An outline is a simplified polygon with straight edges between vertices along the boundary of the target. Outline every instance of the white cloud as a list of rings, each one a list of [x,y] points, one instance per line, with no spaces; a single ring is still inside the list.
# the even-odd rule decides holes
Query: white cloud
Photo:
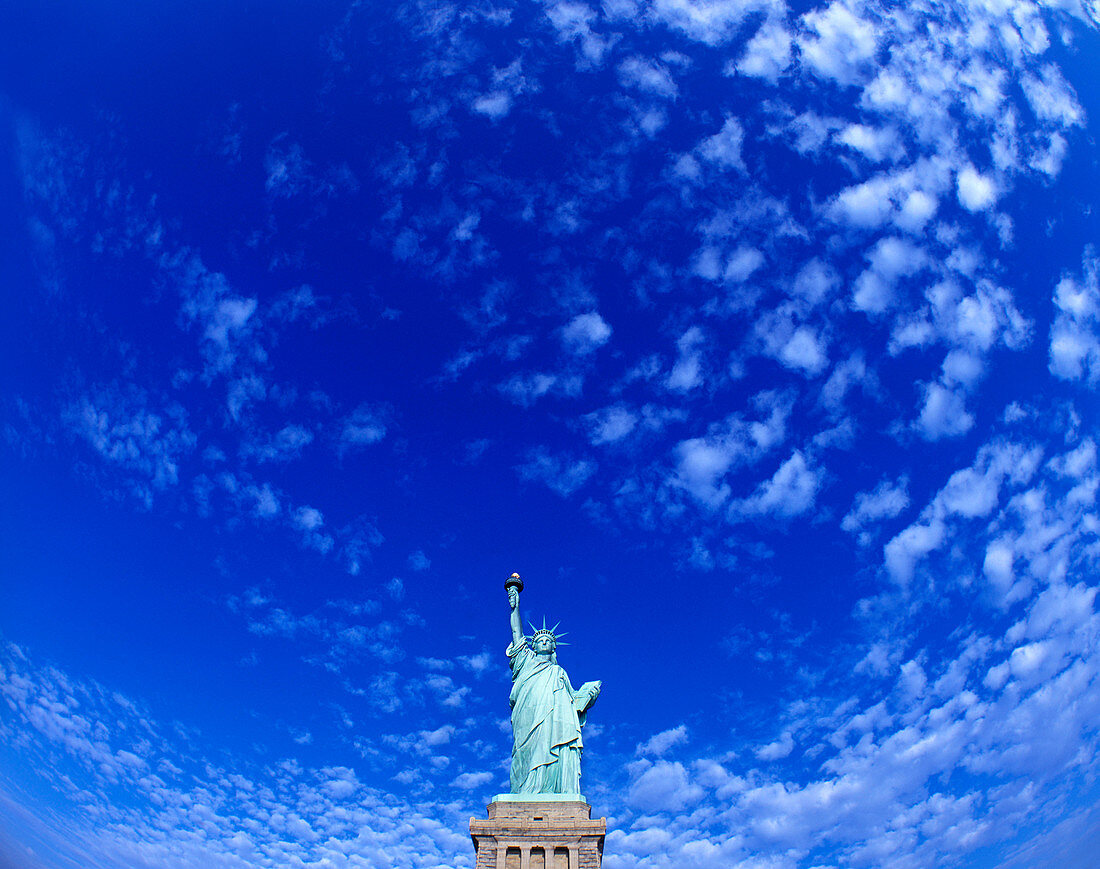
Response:
[[[271,143],[264,158],[264,167],[267,174],[265,189],[275,197],[288,198],[303,194],[328,198],[338,194],[357,191],[359,184],[358,180],[347,163],[338,163],[325,168],[318,168],[305,157],[301,145],[286,141],[286,134],[282,134]]]
[[[621,62],[618,69],[620,81],[626,86],[632,87],[655,96],[667,99],[674,99],[678,94],[678,88],[667,68],[647,58],[633,56]]]
[[[488,670],[493,662],[493,656],[487,651],[483,651],[475,655],[467,656],[460,656],[459,661],[468,669],[477,675],[480,675]]]
[[[834,117],[823,117],[812,111],[804,111],[791,119],[783,130],[792,141],[792,147],[801,155],[822,155],[824,147],[830,140],[831,133],[842,126],[842,121]]]
[[[886,237],[879,240],[867,256],[872,268],[886,277],[892,279],[900,276],[911,275],[924,266],[927,258],[922,249],[903,239],[896,237]]]
[[[888,236],[879,240],[867,255],[869,266],[856,280],[853,295],[853,303],[856,308],[871,313],[881,313],[895,305],[895,288],[899,279],[913,275],[925,267],[928,258],[923,249],[902,238],[895,236]]]
[[[895,536],[884,548],[885,566],[893,580],[903,585],[909,582],[919,561],[942,546],[947,537],[949,520],[982,518],[989,515],[1001,502],[1002,489],[1006,480],[1018,485],[1029,483],[1039,466],[1042,451],[1037,448],[1028,449],[1017,444],[996,442],[980,448],[972,466],[954,473],[922,512],[918,521]],[[994,570],[999,556],[994,556]]]
[[[524,464],[517,466],[516,470],[522,479],[540,482],[562,497],[567,497],[582,487],[596,471],[597,465],[594,461],[579,459],[566,455],[554,455],[541,446],[530,451]]]
[[[983,571],[985,575],[995,587],[1003,599],[1010,590],[1015,578],[1014,571],[1014,564],[1015,556],[1013,548],[1009,540],[1002,539],[992,542],[987,546],[983,563]]]
[[[1040,120],[1057,123],[1063,129],[1084,125],[1085,113],[1078,102],[1073,89],[1065,79],[1056,65],[1051,63],[1043,66],[1039,76],[1025,75],[1022,81],[1023,89],[1032,108]]]
[[[668,388],[680,392],[688,392],[702,384],[702,368],[701,349],[705,342],[704,334],[698,326],[692,326],[677,341],[679,355],[666,381]]]
[[[676,727],[655,734],[646,741],[637,745],[636,754],[641,755],[647,755],[660,756],[665,754],[674,747],[687,742],[687,727],[681,724]]]
[[[891,197],[894,188],[886,179],[879,177],[849,187],[838,193],[828,207],[829,216],[836,221],[850,224],[859,228],[872,228],[882,225],[892,214],[894,207]]]
[[[90,445],[109,469],[123,475],[123,485],[147,507],[152,505],[154,493],[179,483],[179,462],[196,447],[196,435],[189,430],[185,409],[173,402],[162,408],[152,408],[153,400],[143,389],[109,386],[95,389],[71,404],[65,412],[65,421],[71,431]]]
[[[755,750],[755,754],[758,759],[766,762],[785,758],[790,755],[794,747],[794,743],[792,735],[789,731],[785,731],[778,740],[760,747]]]
[[[938,155],[917,157],[911,165],[888,172],[883,172],[847,187],[837,193],[826,206],[825,213],[831,220],[860,229],[869,229],[883,226],[890,223],[907,232],[918,233],[936,212],[940,198],[950,192],[954,184],[953,168],[947,160]]]
[[[828,360],[824,347],[824,343],[818,334],[808,326],[799,326],[793,333],[781,349],[778,358],[787,367],[801,370],[812,376],[819,374],[826,367]]]
[[[448,709],[458,709],[464,706],[466,698],[472,690],[469,686],[457,686],[450,676],[436,673],[423,678],[423,685],[432,692],[439,705]]]
[[[20,728],[22,752],[34,763],[44,786],[81,797],[63,821],[22,798],[26,810],[48,820],[34,825],[37,851],[57,855],[68,865],[115,867],[147,866],[232,867],[262,864],[272,852],[305,864],[344,866],[380,860],[412,865],[426,859],[437,865],[456,865],[455,856],[469,852],[469,838],[460,834],[462,817],[439,805],[421,813],[392,790],[364,786],[354,769],[344,766],[305,767],[292,757],[261,765],[245,757],[229,757],[227,766],[203,754],[197,734],[159,725],[148,709],[99,685],[81,683],[51,667],[36,668],[22,653],[6,646],[0,656],[0,695],[6,700],[8,725]],[[0,794],[0,813],[6,817],[14,795]]]
[[[291,525],[302,533],[303,544],[322,553],[328,552],[334,544],[334,539],[326,533],[322,532],[324,521],[321,511],[311,506],[303,506],[296,509],[291,515]]]
[[[537,84],[530,83],[523,73],[523,60],[518,58],[506,66],[493,69],[489,80],[481,85],[484,91],[476,94],[467,91],[465,95],[473,112],[484,116],[495,122],[507,116],[512,110],[516,97],[529,91],[538,89]],[[481,219],[475,212],[474,217],[475,224]]]
[[[719,132],[703,140],[698,147],[698,153],[705,160],[723,169],[733,169],[745,172],[745,166],[741,152],[744,135],[740,121],[734,117],[728,117]]]
[[[839,277],[834,269],[827,262],[815,257],[804,264],[796,275],[792,288],[794,294],[812,304],[817,304],[825,300],[835,289],[839,283]]]
[[[845,400],[851,391],[857,386],[865,384],[872,378],[862,354],[857,353],[837,365],[821,388],[820,403],[835,416],[844,412]]]
[[[853,308],[872,314],[881,314],[894,305],[895,296],[893,283],[886,278],[880,273],[872,269],[867,269],[856,280],[852,297]]]
[[[851,124],[839,132],[836,136],[837,141],[859,152],[868,159],[874,162],[879,162],[896,157],[900,149],[897,133],[893,128],[875,128],[860,124]]]
[[[861,543],[869,542],[870,535],[864,538],[866,527],[897,516],[909,506],[908,485],[908,478],[904,476],[893,482],[887,479],[882,480],[874,490],[857,494],[852,507],[841,523],[841,528],[850,533],[861,532]]]
[[[235,294],[224,274],[210,271],[198,255],[185,248],[170,256],[161,256],[160,265],[175,282],[181,298],[181,312],[188,325],[196,325],[202,330],[201,349],[205,361],[203,375],[209,380],[242,368],[266,361],[268,353],[257,341],[258,319],[258,300],[246,297]]]
[[[493,773],[485,772],[467,772],[459,775],[453,780],[452,785],[464,790],[474,790],[492,781],[494,777]]]
[[[833,2],[827,8],[806,13],[802,20],[807,32],[798,39],[802,61],[821,77],[835,80],[842,85],[855,84],[874,56],[878,42],[878,35],[873,23],[857,17],[844,2]]]
[[[971,353],[986,352],[999,342],[1009,349],[1022,349],[1030,341],[1031,324],[1018,312],[1010,292],[981,279],[972,293],[964,295],[962,288],[952,281],[942,281],[927,289],[925,295],[932,308],[934,326],[941,340]]]
[[[765,354],[775,359],[785,367],[811,377],[817,376],[825,369],[829,360],[826,351],[826,341],[813,327],[795,322],[793,309],[788,304],[760,317],[754,331],[763,348]]]
[[[588,355],[607,343],[612,333],[611,328],[596,311],[575,316],[562,330],[562,342],[565,349],[576,355]]]
[[[785,518],[790,518],[803,514],[813,507],[817,491],[820,485],[820,472],[813,469],[800,450],[795,450],[770,479],[761,483],[752,496],[733,504],[730,512],[734,515],[769,514]]]
[[[280,509],[280,499],[269,483],[265,483],[261,486],[251,485],[245,487],[245,492],[255,500],[254,511],[257,518],[268,519],[277,515]]]
[[[289,424],[281,429],[273,436],[265,442],[251,448],[249,452],[261,462],[285,462],[299,457],[303,448],[313,442],[313,434],[301,425]]]
[[[964,396],[958,391],[934,382],[923,385],[924,401],[916,426],[921,435],[927,440],[932,441],[963,435],[974,426],[974,417],[966,409]]]
[[[732,282],[742,282],[746,280],[764,264],[764,256],[758,249],[741,245],[730,257],[723,274],[724,280]]]
[[[342,453],[352,449],[370,445],[380,441],[386,436],[390,413],[387,407],[377,405],[363,404],[358,407],[343,421],[339,435],[339,451]]]
[[[1051,327],[1049,345],[1049,368],[1054,375],[1065,380],[1083,380],[1094,386],[1100,379],[1100,276],[1100,260],[1090,247],[1083,256],[1083,278],[1079,279],[1068,275],[1061,278],[1054,291],[1055,317]]]
[[[639,418],[637,414],[623,405],[614,405],[585,415],[584,419],[589,431],[589,440],[594,445],[614,443],[623,439],[633,431],[638,424]]]
[[[651,13],[655,19],[683,32],[691,38],[709,45],[715,45],[729,38],[744,19],[755,11],[767,11],[775,5],[774,0],[654,0]]]
[[[911,190],[904,197],[899,207],[898,212],[894,219],[899,228],[914,233],[919,232],[935,214],[938,209],[938,201],[937,197],[923,190]]]
[[[730,495],[730,486],[725,477],[729,471],[744,462],[758,459],[783,442],[786,436],[786,422],[791,410],[789,402],[773,393],[759,393],[752,402],[764,418],[750,421],[735,414],[721,422],[709,426],[705,436],[687,439],[678,443],[674,451],[677,460],[675,472],[669,483],[673,488],[683,489],[703,505],[712,509],[721,505]]]
[[[730,488],[722,479],[739,456],[742,448],[738,442],[724,439],[693,438],[677,444],[676,452],[678,457],[677,472],[677,481],[698,500],[710,507],[717,507],[729,496]]]
[[[227,348],[232,334],[238,334],[244,330],[257,307],[257,300],[234,297],[218,300],[214,305],[204,333],[205,338],[223,348]]]
[[[502,90],[495,90],[476,97],[470,106],[476,113],[484,115],[493,120],[498,120],[504,117],[510,112],[512,105],[512,94]]]
[[[981,174],[972,166],[967,166],[958,173],[957,182],[957,193],[960,204],[971,212],[987,210],[998,198],[997,184],[991,177]]]
[[[744,282],[764,264],[764,255],[756,248],[742,245],[730,254],[723,264],[722,251],[712,245],[705,245],[696,252],[693,263],[693,273],[707,280],[737,283]]]
[[[598,33],[592,26],[597,20],[597,13],[585,3],[572,0],[551,0],[545,4],[547,16],[557,31],[560,41],[576,43],[578,50],[577,66],[583,69],[599,67],[611,46],[612,40]]]
[[[539,398],[548,393],[557,382],[557,376],[539,371],[525,374],[517,374],[498,385],[498,390],[516,404],[526,408],[533,405]]]
[[[263,161],[267,175],[264,189],[277,196],[291,196],[299,192],[308,185],[312,172],[312,165],[305,159],[301,146],[296,143],[288,143],[282,139],[277,139],[269,148]]]
[[[790,66],[792,51],[792,38],[781,21],[776,19],[768,19],[749,41],[744,52],[735,67],[736,71],[743,75],[765,79],[773,84]]]
[[[659,761],[645,769],[631,785],[626,796],[628,803],[645,811],[678,811],[698,801],[704,794],[703,789],[690,781],[687,771],[682,764]]]
[[[706,245],[698,250],[694,258],[692,270],[694,274],[707,280],[716,281],[722,277],[722,265],[721,252],[716,246]]]

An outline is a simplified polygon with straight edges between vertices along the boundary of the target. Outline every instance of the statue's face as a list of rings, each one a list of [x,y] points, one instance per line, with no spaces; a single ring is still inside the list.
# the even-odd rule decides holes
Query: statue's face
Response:
[[[543,654],[552,653],[555,649],[555,641],[550,637],[543,635],[534,639],[533,644],[533,649],[536,653]]]

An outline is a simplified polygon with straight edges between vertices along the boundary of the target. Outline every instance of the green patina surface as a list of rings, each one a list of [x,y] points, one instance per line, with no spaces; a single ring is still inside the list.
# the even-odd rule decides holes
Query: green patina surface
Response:
[[[583,747],[582,729],[589,709],[601,691],[601,682],[587,682],[578,689],[573,688],[565,671],[556,661],[559,638],[554,629],[533,630],[531,636],[524,636],[519,611],[519,598],[523,585],[517,574],[506,580],[509,600],[512,641],[507,650],[513,682],[510,698],[513,745],[510,780],[512,797],[536,797],[550,801],[583,800],[580,794],[580,770]]]

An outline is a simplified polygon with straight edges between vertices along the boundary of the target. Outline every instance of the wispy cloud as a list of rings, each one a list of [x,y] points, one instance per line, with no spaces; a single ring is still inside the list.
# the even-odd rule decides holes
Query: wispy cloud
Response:
[[[417,810],[388,793],[363,784],[351,766],[308,767],[291,755],[265,765],[237,758],[228,766],[202,756],[202,748],[155,722],[149,711],[96,685],[78,683],[56,669],[37,666],[10,644],[3,649],[0,690],[11,714],[4,731],[19,727],[25,751],[43,759],[41,775],[62,793],[80,793],[80,808],[62,827],[44,823],[39,832],[48,848],[81,865],[124,867],[139,865],[224,866],[262,865],[272,858],[327,862],[344,867],[383,853],[392,865],[419,865],[425,856],[449,865],[471,866],[468,843],[446,807],[425,815],[413,835],[402,826]]]

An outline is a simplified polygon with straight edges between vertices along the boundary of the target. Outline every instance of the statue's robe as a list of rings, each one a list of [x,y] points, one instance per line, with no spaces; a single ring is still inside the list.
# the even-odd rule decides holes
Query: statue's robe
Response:
[[[511,718],[514,738],[511,769],[511,793],[516,794],[555,794],[579,792],[580,760],[583,747],[581,729],[585,720],[585,712],[576,708],[575,693],[564,670],[549,658],[533,654],[525,640],[517,644],[510,644],[506,652],[510,660],[513,684],[510,696]]]

